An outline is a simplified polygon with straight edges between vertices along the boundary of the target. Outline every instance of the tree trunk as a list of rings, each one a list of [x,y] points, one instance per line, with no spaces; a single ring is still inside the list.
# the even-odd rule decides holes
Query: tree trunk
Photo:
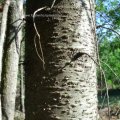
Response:
[[[20,82],[19,80],[20,84],[19,82],[20,93],[20,97],[19,95],[20,99],[20,111],[24,113],[25,113],[25,108],[24,104],[25,106],[24,100],[25,102],[25,79],[24,81],[25,75],[24,67],[24,63],[25,59],[24,61],[25,57],[25,41],[22,41],[21,43],[21,47],[20,51],[21,51],[20,55],[19,68],[19,74]]]
[[[3,120],[14,120],[15,104],[16,92],[17,82],[18,70],[19,54],[20,44],[22,37],[22,30],[19,30],[22,17],[23,13],[23,1],[21,0],[12,0],[10,6],[8,22],[7,35],[6,41],[4,49],[4,56],[3,67],[2,78],[3,84],[2,96]]]
[[[30,17],[27,18],[26,31],[26,66],[25,70],[26,88],[26,119],[33,120],[33,119],[38,120],[97,120],[98,115],[97,106],[97,90],[96,69],[96,65],[94,62],[87,54],[91,56],[96,60],[96,51],[95,28],[95,23],[94,0],[56,0],[55,4],[51,10],[43,10],[39,12],[39,16],[35,19],[37,26],[39,32],[41,36],[40,40],[42,44],[43,51],[45,62],[45,71],[43,68],[43,63],[39,59],[35,51],[34,44],[34,39],[35,31],[33,27],[32,18]],[[42,0],[37,1],[29,0],[27,3],[27,17],[31,14],[38,8],[52,5],[52,0],[48,1],[46,0],[42,1]],[[80,56],[76,56],[78,52],[87,53]],[[75,58],[72,63],[68,64],[71,60],[71,58]],[[40,52],[39,45],[37,45],[39,54]],[[37,37],[36,42],[39,43]]]
[[[2,18],[1,22],[0,31],[0,84],[1,84],[1,80],[2,70],[2,66],[3,60],[2,62],[3,58],[3,51],[5,40],[6,35],[5,37],[6,33],[7,23],[8,9],[10,4],[10,0],[6,0],[3,10]],[[2,120],[2,113],[1,100],[1,93],[0,95],[0,120]],[[1,85],[0,86],[1,89]]]

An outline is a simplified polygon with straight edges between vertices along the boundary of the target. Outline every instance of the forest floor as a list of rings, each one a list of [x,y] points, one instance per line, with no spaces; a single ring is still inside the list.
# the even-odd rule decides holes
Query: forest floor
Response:
[[[102,95],[101,97],[101,93],[99,90],[98,95],[98,101],[99,101],[98,105],[100,120],[119,120],[120,120],[120,96],[119,92],[120,94],[120,89],[110,89],[109,92],[109,107],[110,115],[110,119],[109,118],[108,111],[108,107],[107,106],[108,102],[107,97],[105,100],[104,98],[106,91],[102,91]],[[102,109],[101,107],[102,105]]]
[[[106,107],[105,108],[99,110],[99,116],[100,116],[100,119],[99,120],[120,120],[120,107],[116,106],[116,107],[112,107],[112,108],[110,108],[110,117],[109,117],[109,115],[108,115],[108,108]],[[109,118],[110,118],[110,119]]]

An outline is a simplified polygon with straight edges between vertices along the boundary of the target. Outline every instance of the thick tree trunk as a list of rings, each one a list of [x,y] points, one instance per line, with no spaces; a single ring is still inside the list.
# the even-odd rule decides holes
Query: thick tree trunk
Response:
[[[96,52],[95,29],[95,24],[94,1],[92,0],[56,0],[55,5],[50,11],[44,10],[40,12],[39,17],[35,18],[38,30],[41,36],[41,40],[45,61],[45,71],[43,70],[42,63],[37,56],[33,44],[35,32],[33,28],[32,22],[32,18],[27,18],[26,33],[26,68],[25,70],[26,74],[25,79],[26,77],[26,119],[33,120],[33,119],[38,120],[97,120],[98,113],[97,112],[97,90],[96,69],[96,65],[92,59],[87,55],[82,55],[78,60],[74,61],[69,65],[67,65],[73,56],[74,58],[79,56],[74,56],[74,54],[81,52],[87,53],[95,59],[96,57]],[[27,3],[27,14],[32,14],[37,8],[52,4],[52,0],[48,2],[47,0],[42,1],[42,0],[37,1],[29,0]],[[33,9],[31,9],[31,4],[32,6]]]
[[[19,54],[20,44],[22,37],[22,30],[21,30],[18,32],[20,26],[19,26],[21,22],[22,16],[23,8],[23,1],[21,0],[11,0],[10,9],[9,13],[7,35],[6,41],[4,49],[4,59],[3,70],[2,77],[3,85],[2,96],[3,120],[14,120],[15,104],[16,92],[17,82],[18,70]]]

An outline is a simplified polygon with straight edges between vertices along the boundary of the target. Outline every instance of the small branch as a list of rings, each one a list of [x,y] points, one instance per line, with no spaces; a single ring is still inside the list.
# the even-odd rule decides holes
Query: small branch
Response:
[[[104,69],[101,69],[104,77],[106,88],[107,101],[108,111],[109,120],[110,120],[110,111],[109,98],[108,87],[106,78],[105,73],[103,70]]]
[[[97,24],[96,28],[99,28],[103,26],[104,27],[106,25],[110,25],[108,26],[114,27],[112,24],[108,23],[106,24],[105,22],[104,24],[98,25]],[[99,24],[99,23],[98,22],[98,24]]]
[[[37,13],[45,9],[50,10],[52,9],[56,1],[57,0],[53,0],[52,4],[50,8],[45,6],[45,7],[40,8],[36,10],[33,14],[33,22],[34,28],[38,37],[40,50],[41,52],[41,57],[40,54],[39,55],[38,51],[35,40],[36,40],[36,36],[35,34],[34,41],[35,49],[37,54],[39,58],[42,62],[43,64],[43,68],[45,71],[45,64],[43,52],[41,43],[40,38],[40,33],[38,31],[35,21],[35,17]]]
[[[105,23],[109,23],[110,20],[106,19],[106,17],[108,18],[110,17],[105,14],[106,16],[103,16],[103,14],[98,12],[97,10],[96,13],[100,15],[100,19],[102,17],[105,21]]]
[[[57,0],[53,0],[53,2],[50,8],[51,9],[52,9],[56,1]]]
[[[109,65],[101,60],[99,61],[101,62],[107,66],[118,79],[119,77],[113,70]]]
[[[76,60],[80,57],[85,54],[85,55],[89,56],[89,58],[93,59],[91,60],[95,62],[95,63],[100,69],[103,75],[105,82],[106,88],[107,102],[108,110],[109,120],[110,120],[110,112],[109,99],[108,87],[105,73],[101,66],[101,64],[96,61],[92,56],[87,53],[83,52],[79,52],[75,54],[71,60],[71,61],[66,64],[65,63],[65,67],[64,65],[60,70],[61,70],[67,66],[68,65],[70,65],[70,63]]]
[[[109,30],[115,33],[120,37],[120,34],[116,31],[110,28],[105,27],[104,25],[100,25],[95,28],[101,28],[101,27]]]
[[[15,22],[10,23],[11,25],[19,21],[23,21],[25,19],[18,19],[14,21]]]
[[[43,61],[39,53],[37,48],[36,39],[37,35],[35,35],[34,38],[34,44],[37,55],[41,61]],[[43,65],[43,67],[44,67],[44,66]]]
[[[15,43],[16,41],[17,43],[16,38],[19,32],[22,28],[24,24],[23,21],[16,27],[18,28],[14,31],[15,33],[15,35],[8,41],[7,45],[8,47],[15,38]],[[17,49],[17,45],[16,43],[16,47]]]
[[[37,35],[39,40],[40,41],[40,34],[39,33],[36,26],[35,19],[36,14],[42,10],[46,8],[47,7],[43,7],[38,9],[33,13],[33,24]],[[41,42],[40,42],[39,42],[41,52],[42,56],[41,58],[40,54],[39,56],[37,52],[37,54],[40,59],[43,63],[43,69],[45,69],[44,63],[45,64],[43,52]],[[36,38],[36,37],[35,36],[35,38]]]
[[[104,105],[105,99],[107,94],[105,93],[104,97],[103,98],[102,105],[101,103],[101,108],[99,109],[102,109]]]
[[[97,29],[105,26],[107,24],[103,24],[101,25],[97,25],[96,27]]]

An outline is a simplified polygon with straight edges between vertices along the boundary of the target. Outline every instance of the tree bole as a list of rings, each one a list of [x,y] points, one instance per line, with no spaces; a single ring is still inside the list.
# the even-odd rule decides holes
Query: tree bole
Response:
[[[94,1],[91,5],[88,1],[74,0],[56,0],[54,7],[50,10],[44,10],[39,13],[38,17],[35,18],[36,24],[41,37],[40,41],[42,45],[44,55],[45,63],[45,70],[43,70],[42,63],[37,56],[34,48],[33,39],[35,34],[36,34],[32,25],[31,18],[27,18],[26,33],[26,70],[25,68],[26,73],[25,77],[26,81],[26,119],[33,120],[33,119],[42,120],[96,120],[98,115],[97,110],[97,90],[96,69],[96,65],[93,60],[86,55],[84,55],[77,60],[73,62],[69,65],[61,69],[64,65],[70,61],[74,54],[81,51],[89,54],[96,59],[95,38],[94,33],[95,27],[92,20],[95,18],[94,9]],[[47,2],[46,3],[39,1],[34,2],[32,1],[28,1],[28,5],[27,14],[32,14],[37,7],[38,3],[40,8],[46,6]],[[32,11],[30,7],[30,2],[35,6]],[[36,39],[37,44],[39,39]],[[37,45],[37,46],[39,50],[39,45]]]

